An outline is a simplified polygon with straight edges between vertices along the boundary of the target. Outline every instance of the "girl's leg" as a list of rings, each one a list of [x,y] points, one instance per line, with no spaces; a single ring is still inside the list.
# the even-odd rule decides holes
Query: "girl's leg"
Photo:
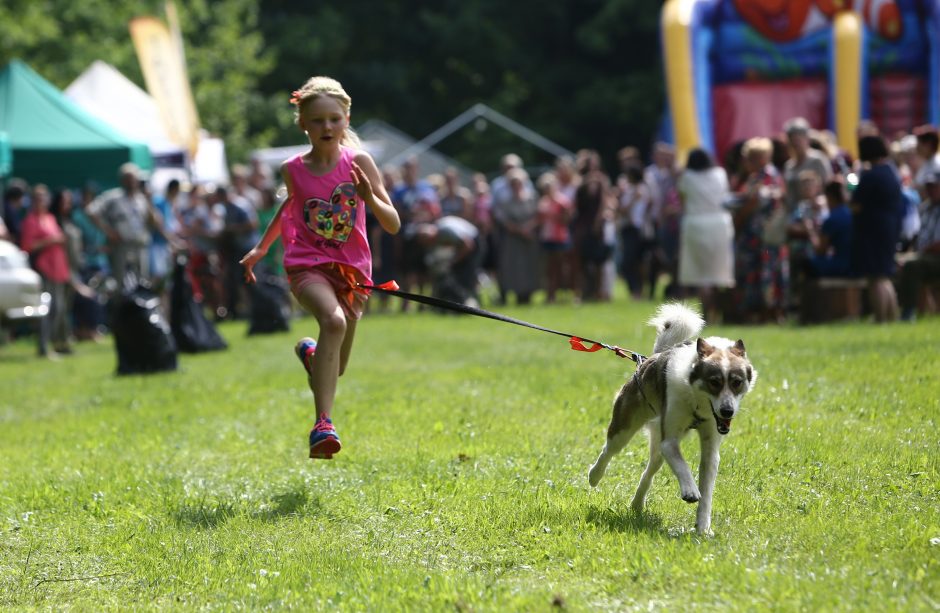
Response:
[[[555,296],[558,284],[559,270],[559,263],[558,258],[561,252],[553,251],[547,251],[546,256],[546,302],[551,303],[555,301]]]
[[[889,306],[888,315],[889,321],[897,321],[900,317],[900,308],[897,296],[896,290],[891,279],[886,279],[888,298],[888,308]]]
[[[317,418],[324,416],[329,417],[332,411],[336,390],[344,344],[347,331],[347,319],[331,286],[321,283],[312,283],[301,290],[298,299],[302,306],[314,315],[320,325],[316,353],[310,359],[310,374],[309,383],[314,396]]]
[[[346,333],[340,351],[339,376],[343,375],[346,369],[350,357],[357,324],[357,320],[353,319],[346,319]]]
[[[896,293],[891,279],[886,277],[878,277],[869,282],[872,289],[872,303],[873,301],[876,322],[887,322],[894,321],[898,318],[899,312]]]
[[[42,288],[44,292],[48,292],[52,298],[50,306],[50,313],[39,319],[37,339],[38,341],[38,353],[41,357],[49,355],[48,348],[52,333],[52,318],[54,317],[55,309],[60,307],[56,306],[54,290],[50,281],[43,279],[42,284]]]
[[[716,323],[717,317],[717,310],[714,298],[714,293],[711,287],[703,286],[698,288],[698,295],[702,308],[703,314],[707,323],[711,324]]]
[[[69,305],[67,294],[67,287],[65,283],[53,283],[54,299],[56,306],[52,328],[52,342],[55,351],[62,353],[70,353],[69,340],[68,320],[70,316]]]
[[[569,253],[569,264],[570,284],[573,294],[573,299],[576,304],[581,302],[583,298],[583,280],[582,265],[580,251],[582,248],[582,242],[580,239],[572,243],[572,247]]]
[[[876,276],[868,280],[868,290],[869,300],[874,320],[877,324],[883,322],[884,307],[882,303],[882,294],[879,290],[879,280]]]

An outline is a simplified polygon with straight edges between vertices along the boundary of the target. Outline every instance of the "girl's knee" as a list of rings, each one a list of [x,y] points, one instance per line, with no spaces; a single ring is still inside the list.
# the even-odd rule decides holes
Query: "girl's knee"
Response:
[[[340,312],[334,312],[320,318],[319,322],[321,334],[327,334],[333,336],[342,336],[346,334],[347,324],[345,316]]]

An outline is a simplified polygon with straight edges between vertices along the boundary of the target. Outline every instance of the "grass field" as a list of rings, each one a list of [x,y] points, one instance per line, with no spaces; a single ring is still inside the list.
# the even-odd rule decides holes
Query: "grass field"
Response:
[[[76,355],[56,364],[37,360],[29,343],[0,348],[0,608],[108,609],[263,609],[407,611],[781,610],[930,611],[940,608],[940,319],[925,319],[913,325],[713,328],[709,332],[744,339],[761,377],[723,446],[710,539],[693,533],[695,507],[682,502],[668,466],[658,474],[645,515],[633,516],[628,505],[645,461],[645,440],[638,436],[613,463],[596,491],[585,476],[603,441],[612,397],[633,364],[609,353],[572,353],[565,339],[484,319],[423,314],[368,315],[361,324],[349,373],[341,380],[335,418],[345,449],[331,462],[305,459],[312,406],[302,368],[291,351],[296,337],[316,333],[313,319],[295,320],[291,333],[247,338],[243,322],[221,327],[232,347],[221,354],[181,355],[178,373],[116,378],[112,346],[80,344]],[[654,335],[643,323],[655,307],[618,301],[614,304],[503,309],[506,314],[647,353]],[[692,436],[683,446],[694,472],[699,456]]]

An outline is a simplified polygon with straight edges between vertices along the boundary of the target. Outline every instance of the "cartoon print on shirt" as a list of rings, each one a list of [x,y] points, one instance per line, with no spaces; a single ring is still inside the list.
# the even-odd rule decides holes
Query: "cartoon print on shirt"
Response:
[[[355,185],[350,182],[344,182],[336,186],[329,202],[316,198],[308,199],[304,205],[304,219],[309,229],[325,239],[346,243],[356,222],[357,212],[357,203]]]

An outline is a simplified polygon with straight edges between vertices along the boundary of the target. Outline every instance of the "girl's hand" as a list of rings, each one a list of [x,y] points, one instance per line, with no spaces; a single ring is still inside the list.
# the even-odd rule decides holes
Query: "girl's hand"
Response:
[[[373,190],[369,178],[357,163],[353,160],[350,175],[355,187],[356,191],[360,198],[367,202],[373,195]]]
[[[253,266],[267,254],[265,252],[256,246],[249,251],[240,261],[239,263],[245,267],[245,279],[248,284],[256,282],[256,278],[253,272]]]

